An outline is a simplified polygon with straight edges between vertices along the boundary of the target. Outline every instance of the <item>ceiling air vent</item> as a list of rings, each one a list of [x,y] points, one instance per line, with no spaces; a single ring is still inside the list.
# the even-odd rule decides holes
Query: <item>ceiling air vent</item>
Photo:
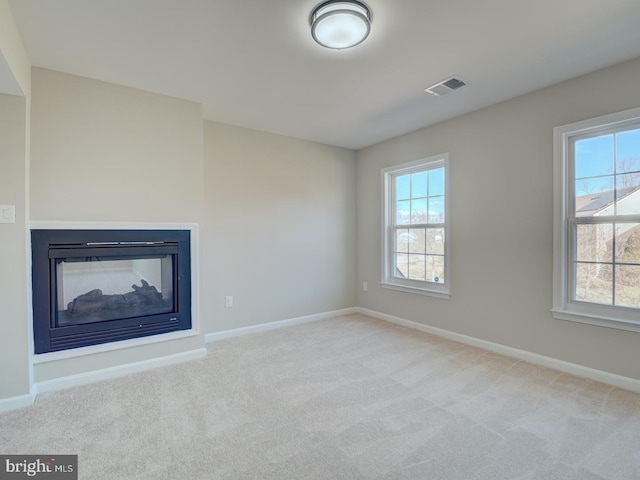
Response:
[[[447,79],[437,83],[425,89],[426,92],[436,96],[443,96],[466,85],[466,84],[463,80],[456,76],[454,76]]]

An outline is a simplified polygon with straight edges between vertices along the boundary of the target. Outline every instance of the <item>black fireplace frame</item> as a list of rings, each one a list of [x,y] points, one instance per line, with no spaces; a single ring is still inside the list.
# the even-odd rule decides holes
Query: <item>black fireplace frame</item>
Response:
[[[34,352],[40,354],[190,329],[192,324],[191,313],[191,242],[189,230],[75,230],[35,229],[31,231]],[[58,326],[58,314],[56,284],[57,259],[73,257],[96,257],[114,259],[131,256],[142,257],[171,253],[173,258],[173,281],[174,293],[173,308],[172,312],[80,324]]]

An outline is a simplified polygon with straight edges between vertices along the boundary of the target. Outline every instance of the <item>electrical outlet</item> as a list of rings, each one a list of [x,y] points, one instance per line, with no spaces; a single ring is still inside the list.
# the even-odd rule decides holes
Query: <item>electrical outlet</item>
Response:
[[[364,292],[368,291],[368,282],[363,282],[363,291],[366,291]]]
[[[225,299],[225,306],[226,308],[230,308],[233,307],[233,296],[226,296]]]

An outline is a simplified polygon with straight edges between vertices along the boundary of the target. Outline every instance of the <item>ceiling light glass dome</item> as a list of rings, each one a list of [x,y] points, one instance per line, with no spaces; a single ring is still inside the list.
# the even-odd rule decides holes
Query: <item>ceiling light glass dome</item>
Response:
[[[311,33],[315,41],[325,47],[333,49],[346,49],[357,45],[366,39],[370,32],[371,18],[371,11],[364,3],[354,0],[345,1],[335,0],[329,0],[317,5],[312,12],[310,17]]]

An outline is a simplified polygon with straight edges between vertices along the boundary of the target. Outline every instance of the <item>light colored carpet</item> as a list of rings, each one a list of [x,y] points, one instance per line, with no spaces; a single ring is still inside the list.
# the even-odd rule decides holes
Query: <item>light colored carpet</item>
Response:
[[[108,381],[40,395],[34,406],[0,415],[0,454],[78,454],[80,479],[432,479],[538,479],[545,480],[640,479],[640,395],[389,324],[360,315],[351,315],[213,343],[207,358]]]

